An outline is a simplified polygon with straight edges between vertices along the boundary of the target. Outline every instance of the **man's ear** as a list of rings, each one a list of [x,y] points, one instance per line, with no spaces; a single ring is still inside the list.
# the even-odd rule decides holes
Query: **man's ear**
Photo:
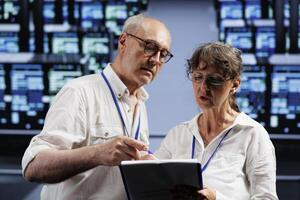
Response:
[[[125,45],[126,37],[126,33],[125,35],[124,33],[120,35],[118,40],[119,50],[120,50],[124,49]]]

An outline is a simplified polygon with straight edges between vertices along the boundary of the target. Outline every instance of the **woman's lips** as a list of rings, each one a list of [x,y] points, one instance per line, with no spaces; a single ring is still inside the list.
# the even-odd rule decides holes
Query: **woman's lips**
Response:
[[[209,98],[205,96],[200,96],[200,99],[203,101],[207,101]]]

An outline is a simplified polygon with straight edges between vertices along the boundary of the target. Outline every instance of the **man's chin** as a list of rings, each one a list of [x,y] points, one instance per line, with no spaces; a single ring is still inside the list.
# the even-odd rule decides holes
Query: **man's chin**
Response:
[[[152,78],[148,77],[143,77],[140,81],[142,85],[146,85],[152,82]]]

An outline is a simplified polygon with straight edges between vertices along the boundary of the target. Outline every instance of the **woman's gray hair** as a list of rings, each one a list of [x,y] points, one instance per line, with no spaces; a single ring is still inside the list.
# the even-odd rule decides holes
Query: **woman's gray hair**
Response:
[[[220,42],[211,42],[209,43],[201,44],[194,52],[192,56],[188,61],[188,64],[186,70],[188,77],[198,68],[201,62],[206,66],[212,67],[221,72],[225,79],[231,78],[229,79],[239,79],[242,73],[243,69],[241,54],[242,53],[239,49],[235,48],[229,44],[227,44]],[[229,103],[234,110],[239,111],[239,108],[236,102],[236,92],[229,97]]]

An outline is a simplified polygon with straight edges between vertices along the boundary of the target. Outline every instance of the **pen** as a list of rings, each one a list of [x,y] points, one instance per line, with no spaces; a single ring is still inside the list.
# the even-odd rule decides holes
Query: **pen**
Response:
[[[154,153],[150,150],[148,150],[148,154],[152,154]]]

